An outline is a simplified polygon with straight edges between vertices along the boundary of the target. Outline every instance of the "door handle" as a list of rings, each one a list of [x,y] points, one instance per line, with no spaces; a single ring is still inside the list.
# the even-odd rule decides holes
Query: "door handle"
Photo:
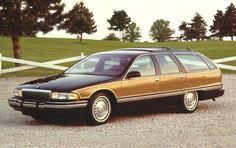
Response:
[[[184,79],[184,76],[180,76],[180,79]]]
[[[155,78],[155,82],[159,82],[160,79],[159,78]]]

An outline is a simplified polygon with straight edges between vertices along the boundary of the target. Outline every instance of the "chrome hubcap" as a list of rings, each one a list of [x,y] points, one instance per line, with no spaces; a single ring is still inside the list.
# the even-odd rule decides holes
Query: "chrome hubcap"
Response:
[[[185,105],[188,110],[194,110],[196,107],[198,103],[198,96],[196,92],[189,92],[185,94],[184,99],[184,103]]]
[[[99,96],[95,101],[93,105],[93,110],[92,112],[94,117],[98,122],[102,122],[106,120],[109,116],[110,115],[111,107],[109,100],[104,96]]]

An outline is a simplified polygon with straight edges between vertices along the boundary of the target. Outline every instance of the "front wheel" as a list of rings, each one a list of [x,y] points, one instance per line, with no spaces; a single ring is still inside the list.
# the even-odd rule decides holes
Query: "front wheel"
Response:
[[[195,91],[192,91],[185,93],[183,97],[184,98],[181,98],[180,102],[176,105],[179,112],[184,113],[193,113],[196,109],[198,105],[199,100],[198,97],[198,93]]]
[[[109,97],[109,96],[104,93],[97,93],[90,98],[87,110],[87,118],[86,116],[89,125],[98,125],[106,123],[109,118],[111,114],[111,110],[112,108],[111,103]]]

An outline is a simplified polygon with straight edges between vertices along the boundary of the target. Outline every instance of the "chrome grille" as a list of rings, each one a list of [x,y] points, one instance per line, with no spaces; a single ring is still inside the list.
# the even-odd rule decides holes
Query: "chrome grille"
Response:
[[[22,92],[23,100],[36,101],[42,102],[48,100],[50,96],[51,92],[52,91],[47,90],[33,89],[23,89]]]

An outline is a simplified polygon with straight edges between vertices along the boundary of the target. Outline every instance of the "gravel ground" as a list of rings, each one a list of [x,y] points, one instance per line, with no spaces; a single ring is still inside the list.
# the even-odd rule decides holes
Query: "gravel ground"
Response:
[[[214,102],[210,100],[200,102],[197,110],[192,114],[177,114],[175,107],[169,106],[163,107],[157,106],[152,103],[146,104],[133,105],[119,108],[118,113],[111,118],[107,124],[99,126],[91,127],[86,125],[83,120],[64,122],[40,122],[35,120],[30,117],[25,116],[9,107],[6,100],[11,97],[13,88],[21,83],[35,78],[0,78],[0,147],[236,147],[236,75],[224,75],[223,80],[226,91],[225,95]]]

